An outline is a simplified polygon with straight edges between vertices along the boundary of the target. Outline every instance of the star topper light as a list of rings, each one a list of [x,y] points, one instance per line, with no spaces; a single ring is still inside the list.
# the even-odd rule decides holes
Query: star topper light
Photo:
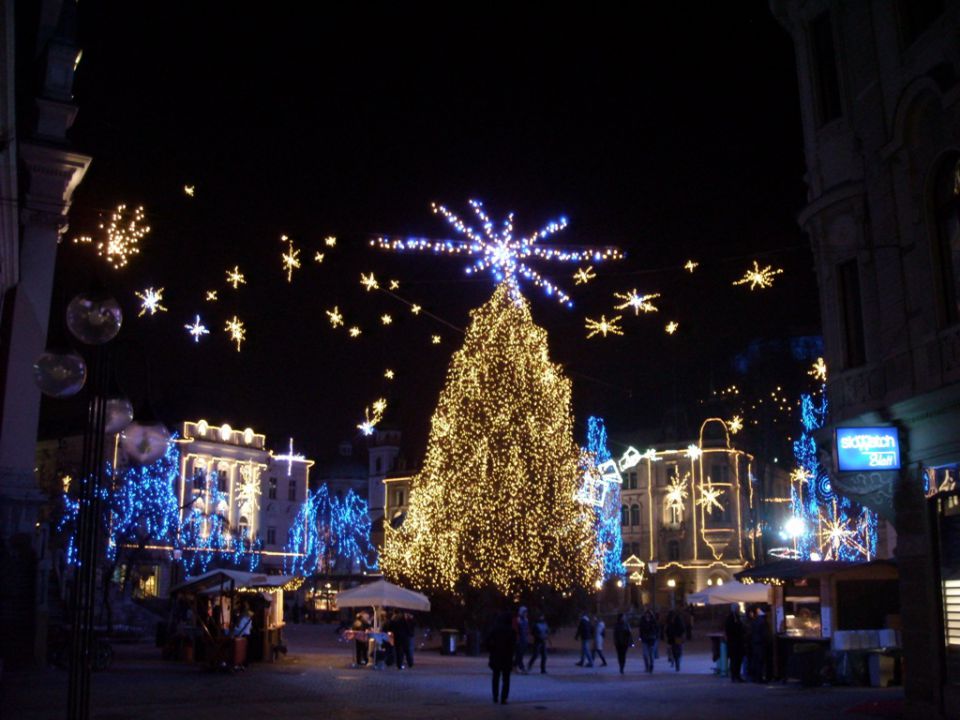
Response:
[[[623,258],[623,254],[615,247],[577,247],[549,248],[536,245],[537,241],[547,238],[564,229],[568,225],[566,217],[550,222],[529,236],[517,238],[514,234],[514,216],[511,212],[501,224],[495,224],[486,213],[480,201],[470,199],[469,204],[480,224],[480,231],[437,202],[431,205],[433,212],[444,217],[463,239],[434,240],[421,238],[393,238],[379,237],[371,241],[372,246],[395,251],[417,251],[451,255],[467,255],[476,259],[466,270],[467,275],[489,270],[498,282],[507,282],[515,299],[519,297],[519,283],[521,276],[569,308],[573,305],[569,295],[528,265],[533,259],[573,263],[598,262]]]

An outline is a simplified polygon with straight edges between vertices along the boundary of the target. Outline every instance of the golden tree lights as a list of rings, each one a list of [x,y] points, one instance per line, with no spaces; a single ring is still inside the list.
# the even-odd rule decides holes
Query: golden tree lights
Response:
[[[477,588],[492,587],[507,595],[537,587],[564,589],[592,587],[601,576],[590,510],[573,499],[579,487],[578,446],[574,443],[570,408],[571,384],[548,356],[546,332],[533,324],[528,305],[507,283],[500,284],[489,302],[474,311],[462,348],[454,354],[433,418],[423,469],[413,480],[408,515],[399,530],[387,525],[382,567],[389,577],[405,579],[418,588],[460,591],[467,585]]]

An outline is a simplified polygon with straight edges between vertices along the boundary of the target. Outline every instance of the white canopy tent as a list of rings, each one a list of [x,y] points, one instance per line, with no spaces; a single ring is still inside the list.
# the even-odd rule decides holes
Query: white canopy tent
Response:
[[[692,593],[687,596],[688,602],[710,605],[716,605],[738,603],[767,603],[771,601],[770,594],[771,586],[763,583],[742,584],[736,581],[732,581],[719,585],[715,585],[697,593]]]
[[[386,607],[422,611],[430,611],[430,601],[426,596],[390,583],[384,579],[343,591],[337,595],[336,602],[339,607],[365,607],[382,608]],[[375,625],[377,622],[377,612],[374,616]]]

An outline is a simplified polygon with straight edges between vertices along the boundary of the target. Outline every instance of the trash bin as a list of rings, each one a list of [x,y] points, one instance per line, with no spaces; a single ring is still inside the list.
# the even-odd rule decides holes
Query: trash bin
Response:
[[[456,655],[457,642],[459,631],[455,629],[441,629],[441,655]]]

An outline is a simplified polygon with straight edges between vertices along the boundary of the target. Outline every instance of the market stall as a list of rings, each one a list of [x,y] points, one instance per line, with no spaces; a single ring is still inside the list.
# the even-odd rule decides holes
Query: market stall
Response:
[[[430,601],[426,596],[390,583],[383,578],[372,583],[362,585],[340,592],[337,598],[337,607],[368,607],[372,609],[372,628],[362,631],[348,630],[343,633],[343,639],[358,642],[365,642],[369,644],[368,654],[376,659],[386,644],[392,644],[392,638],[389,633],[382,631],[380,619],[383,610],[387,608],[420,611],[430,611]]]
[[[284,625],[283,604],[283,590],[293,590],[302,582],[301,578],[251,573],[234,570],[214,570],[188,580],[172,589],[173,607],[172,629],[168,634],[172,647],[165,648],[165,655],[181,659],[202,661],[213,667],[239,667],[251,661],[271,661],[284,649],[282,631]]]

